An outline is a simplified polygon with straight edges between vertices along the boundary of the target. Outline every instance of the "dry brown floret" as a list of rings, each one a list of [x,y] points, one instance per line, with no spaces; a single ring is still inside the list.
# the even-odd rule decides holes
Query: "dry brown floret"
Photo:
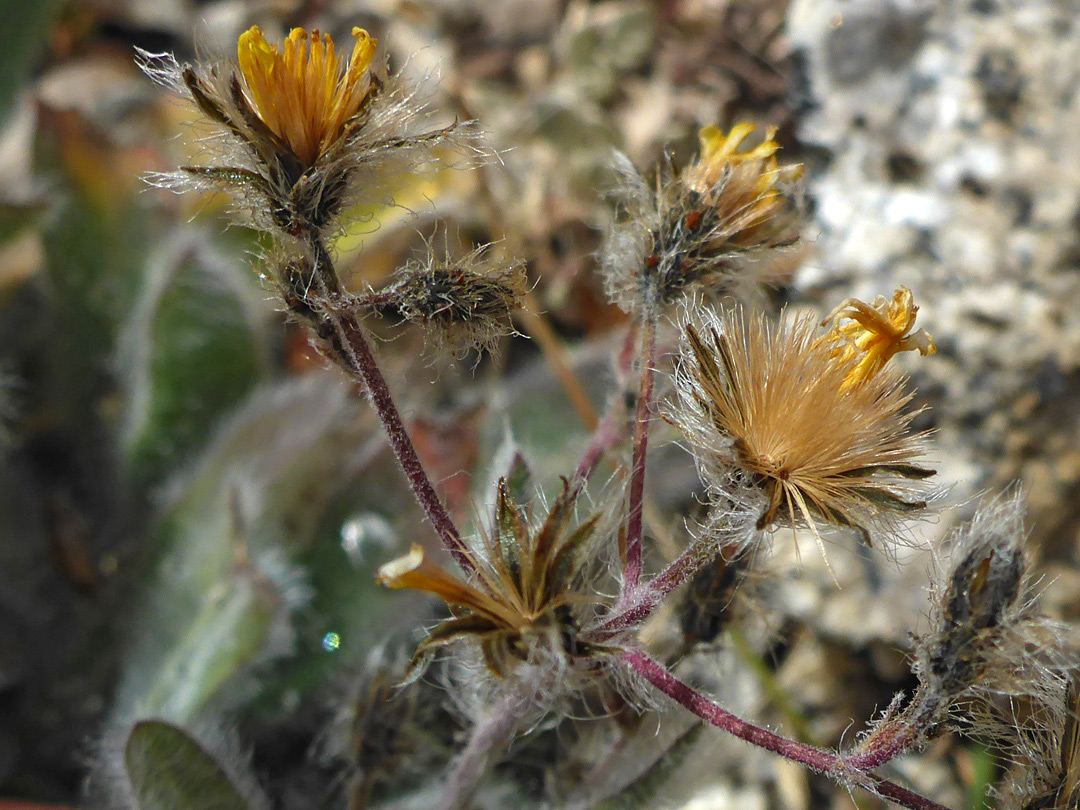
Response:
[[[580,630],[589,613],[600,607],[597,593],[583,586],[595,573],[596,553],[590,544],[600,519],[598,515],[573,528],[575,491],[566,485],[540,526],[533,526],[508,492],[505,480],[500,480],[494,524],[483,540],[482,548],[469,553],[476,573],[468,582],[428,559],[422,547],[414,545],[408,554],[384,565],[378,573],[379,582],[391,588],[406,588],[433,593],[449,605],[455,616],[439,624],[418,647],[415,662],[419,665],[434,651],[454,642],[471,641],[477,645],[490,672],[502,680],[526,668],[545,679],[573,673],[586,676],[597,671],[606,649],[580,639]]]
[[[901,377],[884,372],[868,377],[860,386],[844,386],[854,362],[834,357],[831,344],[819,340],[812,320],[805,317],[772,328],[761,314],[746,318],[738,308],[719,314],[708,313],[685,327],[685,361],[677,377],[681,406],[674,414],[695,449],[704,474],[718,494],[729,494],[734,478],[761,494],[763,505],[756,527],[763,530],[781,521],[792,527],[802,522],[816,534],[821,523],[855,528],[869,544],[872,526],[888,522],[888,516],[924,508],[920,482],[934,473],[918,463],[923,453],[923,435],[910,432],[912,413],[905,411],[911,397]]]

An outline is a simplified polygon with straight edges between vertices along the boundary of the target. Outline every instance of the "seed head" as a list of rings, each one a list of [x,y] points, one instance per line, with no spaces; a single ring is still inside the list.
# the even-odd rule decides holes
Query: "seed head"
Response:
[[[1076,651],[1069,649],[1064,628],[1039,614],[1024,548],[1025,536],[1022,499],[1014,493],[980,505],[975,517],[944,540],[944,562],[934,576],[929,630],[917,641],[915,671],[921,685],[904,715],[924,733],[944,724],[986,743],[1006,761],[1009,770],[999,791],[1000,807],[1017,808],[1042,807],[1067,808],[1080,783],[1076,718]]]
[[[386,287],[361,299],[361,305],[383,315],[397,318],[424,327],[436,346],[446,346],[459,357],[474,348],[492,350],[501,336],[516,334],[511,319],[514,311],[521,307],[528,288],[524,265],[520,263],[503,263],[481,248],[458,260],[429,258],[425,262],[409,265],[397,271],[397,279]]]
[[[467,581],[429,560],[421,547],[415,544],[408,554],[381,567],[377,581],[391,588],[406,588],[433,593],[449,605],[455,616],[438,625],[417,649],[415,672],[435,650],[458,641],[477,646],[490,673],[499,680],[527,677],[528,672],[549,682],[567,675],[594,678],[608,649],[582,640],[579,630],[601,603],[601,598],[587,587],[595,565],[596,553],[590,546],[599,522],[597,515],[572,529],[574,492],[566,484],[540,526],[531,526],[521,508],[513,500],[503,479],[499,484],[494,524],[483,540],[482,547],[471,554],[476,574]]]
[[[611,229],[602,255],[609,294],[623,309],[633,312],[672,304],[692,289],[712,294],[744,291],[747,286],[772,281],[767,253],[798,242],[797,188],[802,172],[802,165],[779,166],[776,157],[775,129],[769,129],[763,142],[750,150],[738,151],[755,126],[744,122],[725,134],[712,125],[700,131],[701,152],[697,160],[682,171],[661,178],[654,193],[626,160],[620,166],[628,212],[625,222]]]
[[[855,528],[869,545],[871,525],[886,523],[891,516],[924,508],[919,482],[934,472],[916,464],[922,453],[924,435],[910,433],[911,414],[904,411],[911,398],[902,378],[885,372],[869,377],[853,388],[845,385],[854,365],[851,360],[835,356],[830,344],[817,338],[812,319],[800,318],[771,328],[761,314],[746,318],[738,307],[719,314],[707,312],[685,327],[684,357],[676,377],[678,404],[671,415],[690,441],[716,502],[729,505],[743,498],[736,491],[743,486],[755,492],[762,507],[755,526],[762,530],[781,522],[793,527],[801,521],[817,535],[819,523]]]

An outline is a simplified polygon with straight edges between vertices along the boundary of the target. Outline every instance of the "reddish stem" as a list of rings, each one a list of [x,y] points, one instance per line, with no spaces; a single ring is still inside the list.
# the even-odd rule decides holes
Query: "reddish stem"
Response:
[[[850,766],[860,770],[870,770],[888,762],[910,749],[918,739],[918,735],[912,725],[894,720],[880,727],[859,746],[859,750],[845,756],[845,760]]]
[[[629,509],[626,539],[626,555],[622,589],[620,601],[624,601],[639,584],[642,568],[642,550],[644,486],[648,432],[651,410],[655,356],[656,323],[653,317],[645,315],[640,332],[640,377],[636,417],[634,427],[632,465],[629,495]]]
[[[622,390],[632,365],[637,334],[637,323],[632,323],[625,336],[615,363],[616,378],[619,384],[619,392],[609,402],[603,417],[594,429],[589,442],[576,470],[574,478],[577,487],[581,488],[591,476],[607,451],[623,441],[624,433],[624,412]]]
[[[747,722],[725,710],[668,672],[663,666],[641,651],[628,649],[621,654],[621,659],[657,689],[703,720],[747,742],[804,765],[815,771],[826,775],[845,785],[856,784],[909,810],[948,810],[942,806],[911,791],[853,765],[850,758],[787,739]]]
[[[353,314],[335,308],[330,316],[344,349],[341,359],[349,371],[362,381],[387,435],[394,453],[417,500],[444,544],[464,571],[471,572],[475,567],[468,554],[468,549],[430,481],[418,456],[395,404],[385,379],[380,370],[361,327]]]
[[[623,439],[623,420],[621,409],[614,402],[607,410],[593,432],[585,451],[574,474],[574,480],[578,487],[582,487],[596,469],[604,455],[609,449],[619,444]]]
[[[614,613],[591,633],[597,641],[608,640],[648,618],[658,605],[677,587],[691,577],[715,557],[719,544],[714,537],[702,537],[686,549],[659,574],[649,581],[639,585],[633,592],[627,593],[623,602]]]

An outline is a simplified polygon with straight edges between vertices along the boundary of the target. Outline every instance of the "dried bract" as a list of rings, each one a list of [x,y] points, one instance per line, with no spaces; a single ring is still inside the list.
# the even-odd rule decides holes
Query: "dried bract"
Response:
[[[743,123],[726,134],[711,126],[700,131],[701,149],[700,158],[681,172],[660,178],[654,193],[628,164],[620,166],[628,207],[626,221],[616,226],[609,235],[603,255],[608,292],[618,305],[629,312],[649,311],[675,302],[689,290],[718,293],[774,281],[767,253],[793,245],[799,240],[798,182],[802,174],[802,165],[779,166],[776,156],[775,130],[769,129],[763,142],[750,150],[738,151],[742,143],[754,131],[754,125]]]
[[[531,526],[526,516],[510,495],[505,482],[500,480],[494,524],[483,540],[483,547],[470,553],[476,574],[467,581],[427,559],[424,549],[415,544],[408,554],[381,567],[378,576],[379,582],[392,588],[407,588],[435,594],[450,606],[454,616],[438,625],[418,648],[415,661],[419,666],[435,650],[458,641],[478,647],[489,672],[496,678],[537,680],[536,690],[558,689],[561,682],[595,679],[611,649],[584,641],[580,632],[605,601],[588,584],[596,577],[596,550],[590,546],[600,520],[598,515],[573,528],[574,494],[566,485],[540,526]]]
[[[1066,803],[1031,804],[1038,797],[1064,801],[1075,792],[1080,765],[1076,760],[1075,702],[1076,654],[1067,648],[1061,627],[1038,613],[1024,549],[1023,505],[1017,494],[982,504],[973,520],[945,539],[949,562],[940,568],[933,585],[930,630],[917,642],[915,671],[921,684],[904,717],[924,735],[946,723],[996,749],[1009,764],[1010,772],[1000,791],[1003,807],[1068,807]]]
[[[1018,495],[982,504],[974,519],[945,540],[951,561],[939,571],[931,593],[933,607],[929,632],[918,642],[916,671],[925,691],[934,694],[942,705],[978,695],[1039,693],[1043,673],[1057,668],[1065,660],[1052,623],[1039,616],[1035,608],[1032,584],[1026,577],[1027,563],[1023,549],[1026,533],[1023,526],[1023,507]],[[1031,651],[1042,648],[1042,656],[1032,656]]]
[[[493,350],[499,338],[516,333],[511,321],[514,311],[520,308],[528,290],[524,265],[520,263],[504,263],[485,254],[482,248],[458,260],[438,260],[432,259],[400,269],[394,282],[379,291],[361,297],[361,305],[385,316],[394,317],[426,327],[426,333],[459,356],[472,349]]]
[[[341,216],[362,191],[368,193],[389,160],[415,163],[428,148],[451,137],[458,127],[417,132],[424,111],[411,92],[375,64],[376,41],[364,30],[354,27],[352,52],[347,59],[327,35],[295,28],[280,47],[269,43],[255,26],[239,37],[236,61],[202,65],[180,65],[171,55],[140,52],[142,69],[155,80],[187,96],[215,131],[207,141],[209,162],[155,178],[160,185],[182,189],[190,187],[226,191],[256,227],[291,235],[320,234],[336,229]]]
[[[739,499],[740,487],[756,491],[761,508],[756,527],[763,530],[781,521],[792,527],[803,522],[817,535],[819,523],[855,528],[869,545],[872,526],[925,506],[923,480],[934,472],[916,464],[923,451],[923,435],[910,432],[912,414],[904,411],[911,398],[901,377],[882,372],[849,389],[845,384],[854,363],[834,356],[830,345],[819,340],[809,317],[771,328],[761,314],[746,319],[739,308],[717,314],[708,311],[686,326],[683,359],[676,377],[678,403],[671,415],[687,436],[715,501],[726,506]]]

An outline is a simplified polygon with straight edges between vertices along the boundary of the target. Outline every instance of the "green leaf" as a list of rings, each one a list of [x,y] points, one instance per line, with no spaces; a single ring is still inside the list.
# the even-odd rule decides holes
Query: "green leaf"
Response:
[[[124,751],[124,765],[140,810],[250,810],[258,804],[246,800],[237,784],[200,744],[181,729],[162,721],[144,720],[136,724],[129,735]]]
[[[13,103],[23,86],[30,78],[33,62],[45,50],[47,27],[58,4],[57,0],[40,0],[28,3],[23,0],[1,0],[0,10],[8,24],[9,35],[5,37],[4,47],[0,48],[0,126],[6,123]]]
[[[146,270],[139,295],[120,336],[120,364],[126,373],[122,445],[136,478],[154,481],[201,448],[215,423],[243,400],[267,365],[265,314],[253,281],[244,277],[245,271],[210,249],[198,247],[195,234],[188,234],[155,253]]]
[[[349,426],[355,403],[337,374],[330,372],[302,381],[257,389],[241,409],[211,436],[200,461],[170,488],[173,497],[162,507],[150,544],[154,557],[133,640],[125,660],[116,706],[119,717],[147,710],[180,722],[226,706],[240,691],[235,687],[257,677],[262,689],[293,648],[287,641],[295,634],[297,648],[307,662],[320,665],[310,680],[281,687],[302,693],[325,677],[326,669],[380,637],[372,628],[375,554],[369,566],[354,567],[343,550],[340,534],[346,513],[338,512],[342,469],[353,456],[359,438]],[[385,505],[394,499],[370,483],[362,488],[374,503]],[[341,650],[323,651],[321,641],[329,630],[339,634]],[[350,492],[346,508],[353,509],[364,502]],[[387,491],[400,486],[400,480],[387,473]],[[316,597],[308,603],[309,582]],[[296,606],[310,607],[298,616]]]
[[[142,705],[152,713],[182,721],[193,719],[201,708],[209,702],[235,673],[254,662],[267,642],[276,613],[273,595],[261,591],[252,575],[229,577],[208,594],[203,605],[158,669],[153,686]]]

